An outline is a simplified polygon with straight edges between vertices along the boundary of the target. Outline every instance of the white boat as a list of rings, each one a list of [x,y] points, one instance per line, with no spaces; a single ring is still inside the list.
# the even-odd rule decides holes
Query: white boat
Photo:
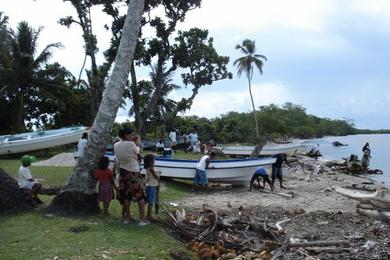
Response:
[[[296,152],[301,152],[307,150],[308,146],[301,143],[302,142],[297,142],[295,143],[283,144],[279,144],[269,143],[264,146],[260,153],[260,155],[265,156],[269,156],[281,153],[286,153],[284,154],[290,155]],[[255,146],[236,146],[233,145],[229,146],[223,146],[215,147],[220,150],[226,155],[247,156],[251,156],[255,148]]]
[[[64,128],[53,130],[41,131],[11,135],[4,135],[0,136],[0,155],[23,153],[37,150],[46,149],[52,147],[73,143],[77,142],[81,137],[87,128],[81,126],[79,127],[74,127]]]
[[[210,168],[206,170],[207,175],[210,182],[226,183],[236,185],[248,184],[257,167],[262,166],[269,165],[275,162],[276,158],[253,158],[249,159],[221,160],[212,160],[209,166]],[[155,158],[155,168],[161,171],[161,176],[180,179],[193,179],[195,175],[196,171],[197,160],[180,160],[160,158]]]

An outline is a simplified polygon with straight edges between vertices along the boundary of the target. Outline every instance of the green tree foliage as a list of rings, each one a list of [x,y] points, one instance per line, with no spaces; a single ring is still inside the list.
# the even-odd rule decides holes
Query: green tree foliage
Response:
[[[263,68],[264,62],[268,59],[264,55],[256,54],[256,48],[255,41],[247,39],[242,42],[242,46],[238,44],[234,47],[239,50],[245,55],[234,61],[233,65],[237,66],[237,72],[240,77],[243,72],[245,74],[248,81],[248,85],[253,111],[255,121],[256,131],[256,136],[259,140],[260,135],[258,122],[258,118],[256,115],[256,110],[253,98],[251,83],[252,82],[254,67],[263,75]]]
[[[281,107],[273,104],[266,106],[262,106],[256,115],[262,123],[259,130],[261,135],[265,136],[269,139],[279,138],[285,136],[300,138],[306,138],[321,137],[325,135],[335,135],[333,136],[353,134],[357,133],[357,129],[355,129],[353,123],[349,120],[334,120],[327,118],[321,118],[307,114],[304,107],[290,103],[287,103]],[[247,113],[230,112],[212,119],[202,118],[194,116],[190,117],[178,117],[175,121],[175,127],[183,131],[195,129],[204,141],[209,138],[213,138],[222,143],[249,143],[256,144],[255,132],[256,130],[253,126],[253,112]]]
[[[10,108],[15,109],[11,112],[12,117],[3,122],[7,122],[8,130],[18,131],[22,131],[26,130],[25,122],[30,123],[26,126],[31,127],[31,122],[38,119],[34,115],[45,111],[38,111],[39,104],[44,102],[48,105],[52,105],[60,102],[60,98],[56,94],[56,89],[62,86],[61,82],[56,80],[56,76],[60,73],[65,73],[62,67],[51,67],[49,63],[53,49],[61,47],[61,44],[57,43],[47,45],[42,52],[37,53],[37,42],[41,29],[35,30],[29,26],[27,22],[21,22],[17,27],[16,32],[8,28],[2,30],[1,43],[2,47],[0,50],[0,91],[1,97]],[[1,113],[5,113],[2,109]]]

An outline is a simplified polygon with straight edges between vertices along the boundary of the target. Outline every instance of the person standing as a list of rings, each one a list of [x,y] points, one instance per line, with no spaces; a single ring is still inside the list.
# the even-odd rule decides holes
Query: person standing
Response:
[[[272,157],[276,157],[276,161],[273,165],[272,163],[272,186],[274,186],[274,183],[276,178],[278,179],[280,184],[280,188],[285,188],[282,183],[283,180],[282,165],[284,161],[290,168],[290,166],[287,160],[287,155],[283,153],[279,154],[276,154],[276,155]]]
[[[176,152],[177,136],[176,130],[175,129],[171,129],[173,130],[169,133],[169,137],[171,142],[171,148],[173,152]]]
[[[193,189],[195,190],[196,188],[200,186],[201,187],[207,189],[208,183],[208,178],[206,172],[206,168],[207,170],[212,159],[213,160],[216,156],[217,155],[213,152],[212,151],[209,155],[205,155],[201,158],[196,167],[196,173],[194,177],[193,183],[194,185]],[[210,167],[213,168],[215,167]]]
[[[187,150],[188,152],[190,142],[189,137],[187,133],[188,132],[184,132],[182,133],[184,145],[184,152],[187,153]]]
[[[123,207],[122,210],[122,215],[126,223],[128,223],[132,220],[130,210],[130,204],[132,200],[138,203],[139,212],[140,218],[139,225],[142,226],[149,224],[149,222],[145,220],[145,216],[144,212],[145,208],[145,192],[143,184],[143,179],[140,173],[139,161],[140,153],[139,155],[140,150],[132,140],[132,131],[128,128],[121,128],[119,132],[120,141],[114,145],[114,149],[119,169],[120,176],[119,181],[119,193],[121,202]]]
[[[149,221],[153,221],[154,219],[152,216],[152,209],[156,206],[157,198],[157,192],[159,184],[160,176],[161,172],[156,170],[155,171],[154,164],[155,160],[153,155],[151,154],[147,154],[144,158],[145,175],[146,181],[146,190],[148,207],[147,214],[147,218]]]
[[[116,189],[114,181],[114,175],[112,170],[108,168],[109,166],[109,158],[105,156],[103,156],[98,163],[99,169],[95,170],[94,175],[94,176],[97,180],[99,182],[98,191],[98,200],[102,202],[103,204],[103,214],[104,216],[108,216],[108,210],[110,203],[114,198],[114,188]]]
[[[29,166],[36,160],[34,156],[24,155],[21,159],[22,164],[19,169],[17,176],[18,184],[20,188],[28,191],[28,196],[29,200],[33,201],[40,204],[43,203],[39,198],[38,195],[42,187],[40,183],[37,180],[33,179]]]
[[[364,155],[365,154],[368,153],[368,156],[371,157],[371,152],[370,147],[368,142],[363,146],[362,150]]]
[[[82,135],[81,139],[79,140],[77,145],[76,148],[74,155],[74,159],[77,160],[83,156],[85,148],[86,148],[88,139],[88,133],[86,132],[85,131]]]

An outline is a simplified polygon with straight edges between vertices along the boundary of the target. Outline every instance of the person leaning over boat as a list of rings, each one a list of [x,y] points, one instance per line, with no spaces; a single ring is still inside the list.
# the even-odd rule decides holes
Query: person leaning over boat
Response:
[[[287,160],[287,154],[281,153],[282,154],[277,154],[272,157],[276,157],[276,161],[273,165],[272,163],[272,186],[274,186],[274,183],[276,178],[278,179],[280,184],[280,188],[285,188],[282,184],[283,179],[282,166],[283,162],[284,162],[289,166],[290,166]]]
[[[216,157],[216,153],[212,152],[210,154],[202,156],[196,167],[196,173],[193,180],[194,186],[193,185],[194,190],[199,186],[203,188],[207,188],[208,184],[208,180],[207,176],[206,171],[209,167],[210,162]],[[210,167],[213,168],[215,167]]]
[[[274,188],[274,187],[264,167],[258,167],[252,177],[250,182],[250,186],[249,191],[252,191],[252,187],[254,182],[257,180],[258,186],[260,190],[260,188],[264,189],[265,187],[265,182],[267,182],[270,186],[272,192]],[[263,181],[263,186],[260,185],[260,183],[259,178],[262,177]]]
[[[43,203],[39,198],[38,195],[42,187],[40,183],[37,180],[33,179],[29,166],[36,160],[34,156],[24,155],[21,159],[22,164],[19,169],[17,176],[18,184],[21,189],[28,191],[28,196],[29,200],[33,201],[40,204]]]
[[[119,180],[119,189],[120,201],[122,205],[122,213],[125,223],[128,223],[132,220],[130,212],[130,204],[132,200],[138,203],[140,219],[139,224],[141,227],[150,223],[145,220],[144,212],[145,206],[145,192],[143,184],[143,179],[140,173],[139,163],[140,153],[139,155],[140,150],[132,140],[132,130],[128,128],[121,128],[119,132],[120,141],[114,145],[114,149],[119,168],[120,177]]]
[[[75,150],[74,159],[76,160],[83,156],[84,152],[85,149],[87,145],[88,133],[86,132],[85,131],[82,135],[81,139],[79,140]]]

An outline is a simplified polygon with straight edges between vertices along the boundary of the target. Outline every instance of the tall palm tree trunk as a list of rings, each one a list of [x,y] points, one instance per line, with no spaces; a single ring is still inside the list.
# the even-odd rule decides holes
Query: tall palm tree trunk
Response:
[[[256,132],[256,136],[258,140],[260,136],[259,132],[259,129],[257,115],[255,106],[253,98],[253,96],[251,88],[251,77],[248,77],[248,80],[249,92],[251,100],[252,106],[255,122]]]
[[[108,82],[94,122],[90,131],[88,143],[84,156],[78,161],[73,174],[69,179],[63,191],[53,199],[50,209],[58,213],[70,214],[87,213],[93,213],[99,211],[96,192],[96,182],[91,174],[94,170],[100,157],[104,155],[105,147],[110,137],[110,133],[118,110],[120,106],[122,97],[125,90],[126,84],[134,54],[140,27],[141,19],[144,8],[144,0],[133,0],[129,2],[127,14],[120,43],[116,57],[113,70]]]

